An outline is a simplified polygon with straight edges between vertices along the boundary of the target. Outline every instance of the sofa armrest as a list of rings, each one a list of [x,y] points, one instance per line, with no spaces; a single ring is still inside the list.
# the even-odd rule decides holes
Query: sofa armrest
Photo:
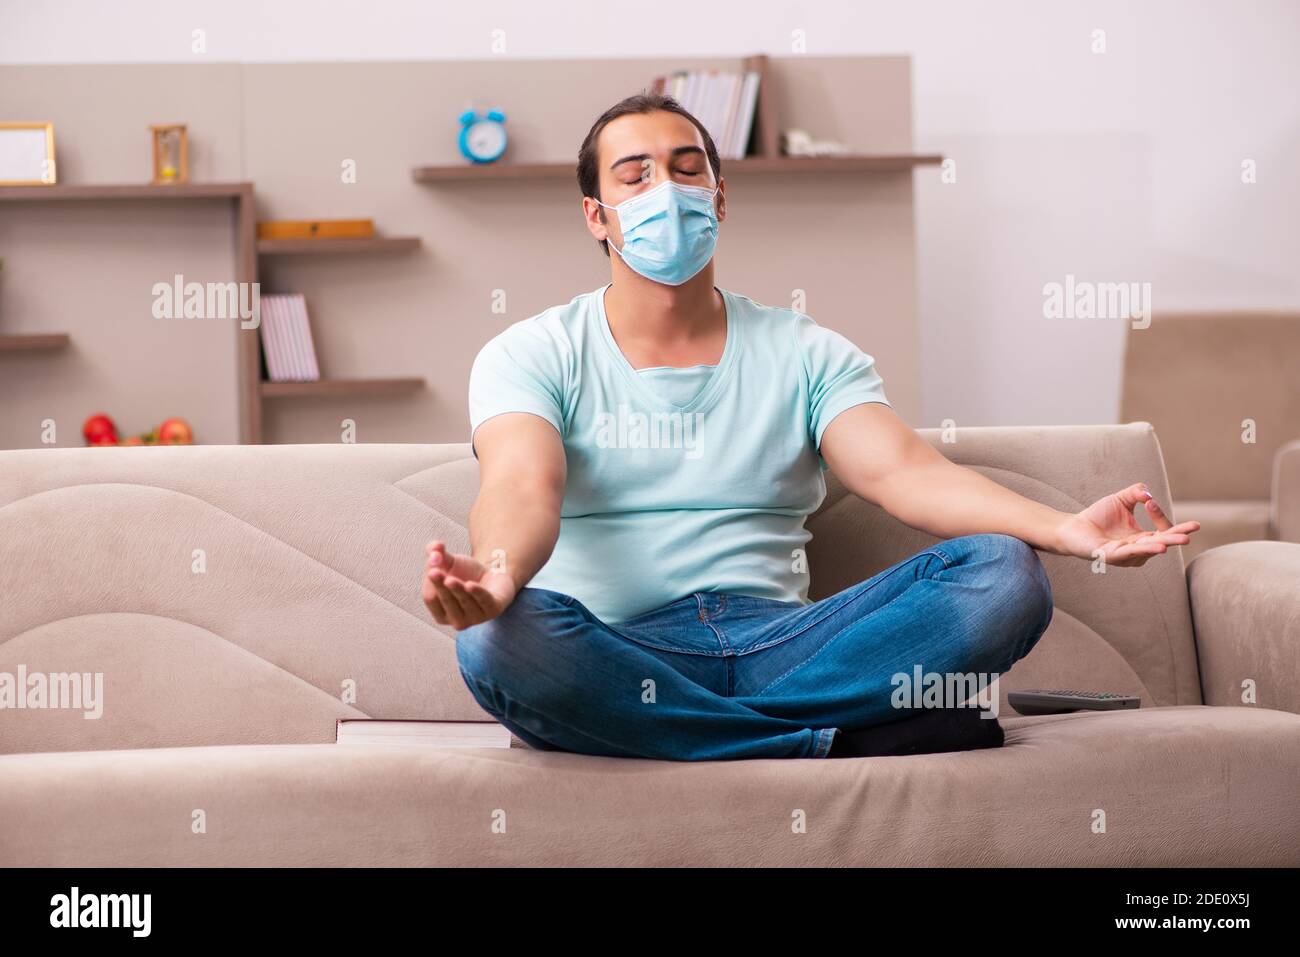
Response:
[[[1223,545],[1197,555],[1186,569],[1204,702],[1209,705],[1250,705],[1300,714],[1300,543],[1253,541]],[[1243,700],[1246,680],[1254,683],[1255,701]]]
[[[1279,541],[1300,543],[1300,438],[1283,444],[1274,455],[1270,512],[1270,533],[1272,538]]]

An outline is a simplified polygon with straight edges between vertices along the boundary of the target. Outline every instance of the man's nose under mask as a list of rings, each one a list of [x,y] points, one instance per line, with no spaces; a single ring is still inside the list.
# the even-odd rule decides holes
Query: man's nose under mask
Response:
[[[714,202],[717,188],[683,185],[670,180],[614,206],[598,202],[601,206],[617,211],[623,239],[623,248],[616,248],[612,240],[608,243],[631,269],[650,280],[669,285],[680,285],[698,274],[711,259],[716,245],[718,223]]]

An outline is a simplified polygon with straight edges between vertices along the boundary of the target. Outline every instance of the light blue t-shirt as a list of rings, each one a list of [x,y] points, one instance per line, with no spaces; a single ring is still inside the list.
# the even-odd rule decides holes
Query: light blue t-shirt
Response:
[[[486,419],[508,412],[530,412],[553,424],[563,441],[568,465],[559,537],[551,558],[528,584],[572,595],[606,623],[625,621],[695,592],[725,592],[807,603],[808,576],[801,552],[811,536],[803,521],[825,498],[824,462],[819,453],[823,431],[840,412],[866,402],[889,404],[873,359],[844,337],[794,310],[763,305],[723,289],[728,337],[718,365],[634,370],[614,340],[604,310],[605,286],[509,326],[484,346],[473,364],[469,387],[470,435]]]

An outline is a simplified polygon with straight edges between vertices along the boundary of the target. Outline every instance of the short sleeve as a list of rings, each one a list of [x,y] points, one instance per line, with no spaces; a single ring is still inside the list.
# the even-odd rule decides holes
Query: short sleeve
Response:
[[[823,433],[836,416],[847,409],[860,404],[876,402],[892,407],[885,394],[882,379],[875,367],[874,359],[841,334],[817,324],[810,317],[800,314],[796,328],[797,344],[803,359],[808,381],[808,428],[815,448],[820,449]]]
[[[472,443],[474,433],[483,422],[495,416],[510,412],[532,413],[550,422],[561,436],[565,435],[564,394],[565,347],[540,323],[533,319],[517,323],[490,340],[480,351],[473,364],[469,380],[468,401]]]

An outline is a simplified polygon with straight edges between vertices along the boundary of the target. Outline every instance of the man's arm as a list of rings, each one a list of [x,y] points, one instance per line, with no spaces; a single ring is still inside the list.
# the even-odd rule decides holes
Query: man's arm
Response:
[[[480,489],[470,513],[471,555],[449,554],[440,540],[429,543],[422,597],[436,621],[462,629],[498,616],[548,560],[558,538],[566,472],[565,452],[559,435],[548,421],[528,413],[506,413],[489,418],[475,431],[474,442],[480,465]]]
[[[981,533],[1000,533],[1014,536],[1041,550],[1088,559],[1102,555],[1110,565],[1139,565],[1172,545],[1186,544],[1200,523],[1187,521],[1174,527],[1140,482],[1104,498],[1077,514],[1062,512],[1019,495],[967,467],[949,461],[883,403],[869,403],[853,406],[836,416],[822,434],[821,452],[829,467],[851,492],[879,506],[903,523],[943,539]],[[1144,531],[1133,518],[1133,508],[1144,503],[1156,531]]]

